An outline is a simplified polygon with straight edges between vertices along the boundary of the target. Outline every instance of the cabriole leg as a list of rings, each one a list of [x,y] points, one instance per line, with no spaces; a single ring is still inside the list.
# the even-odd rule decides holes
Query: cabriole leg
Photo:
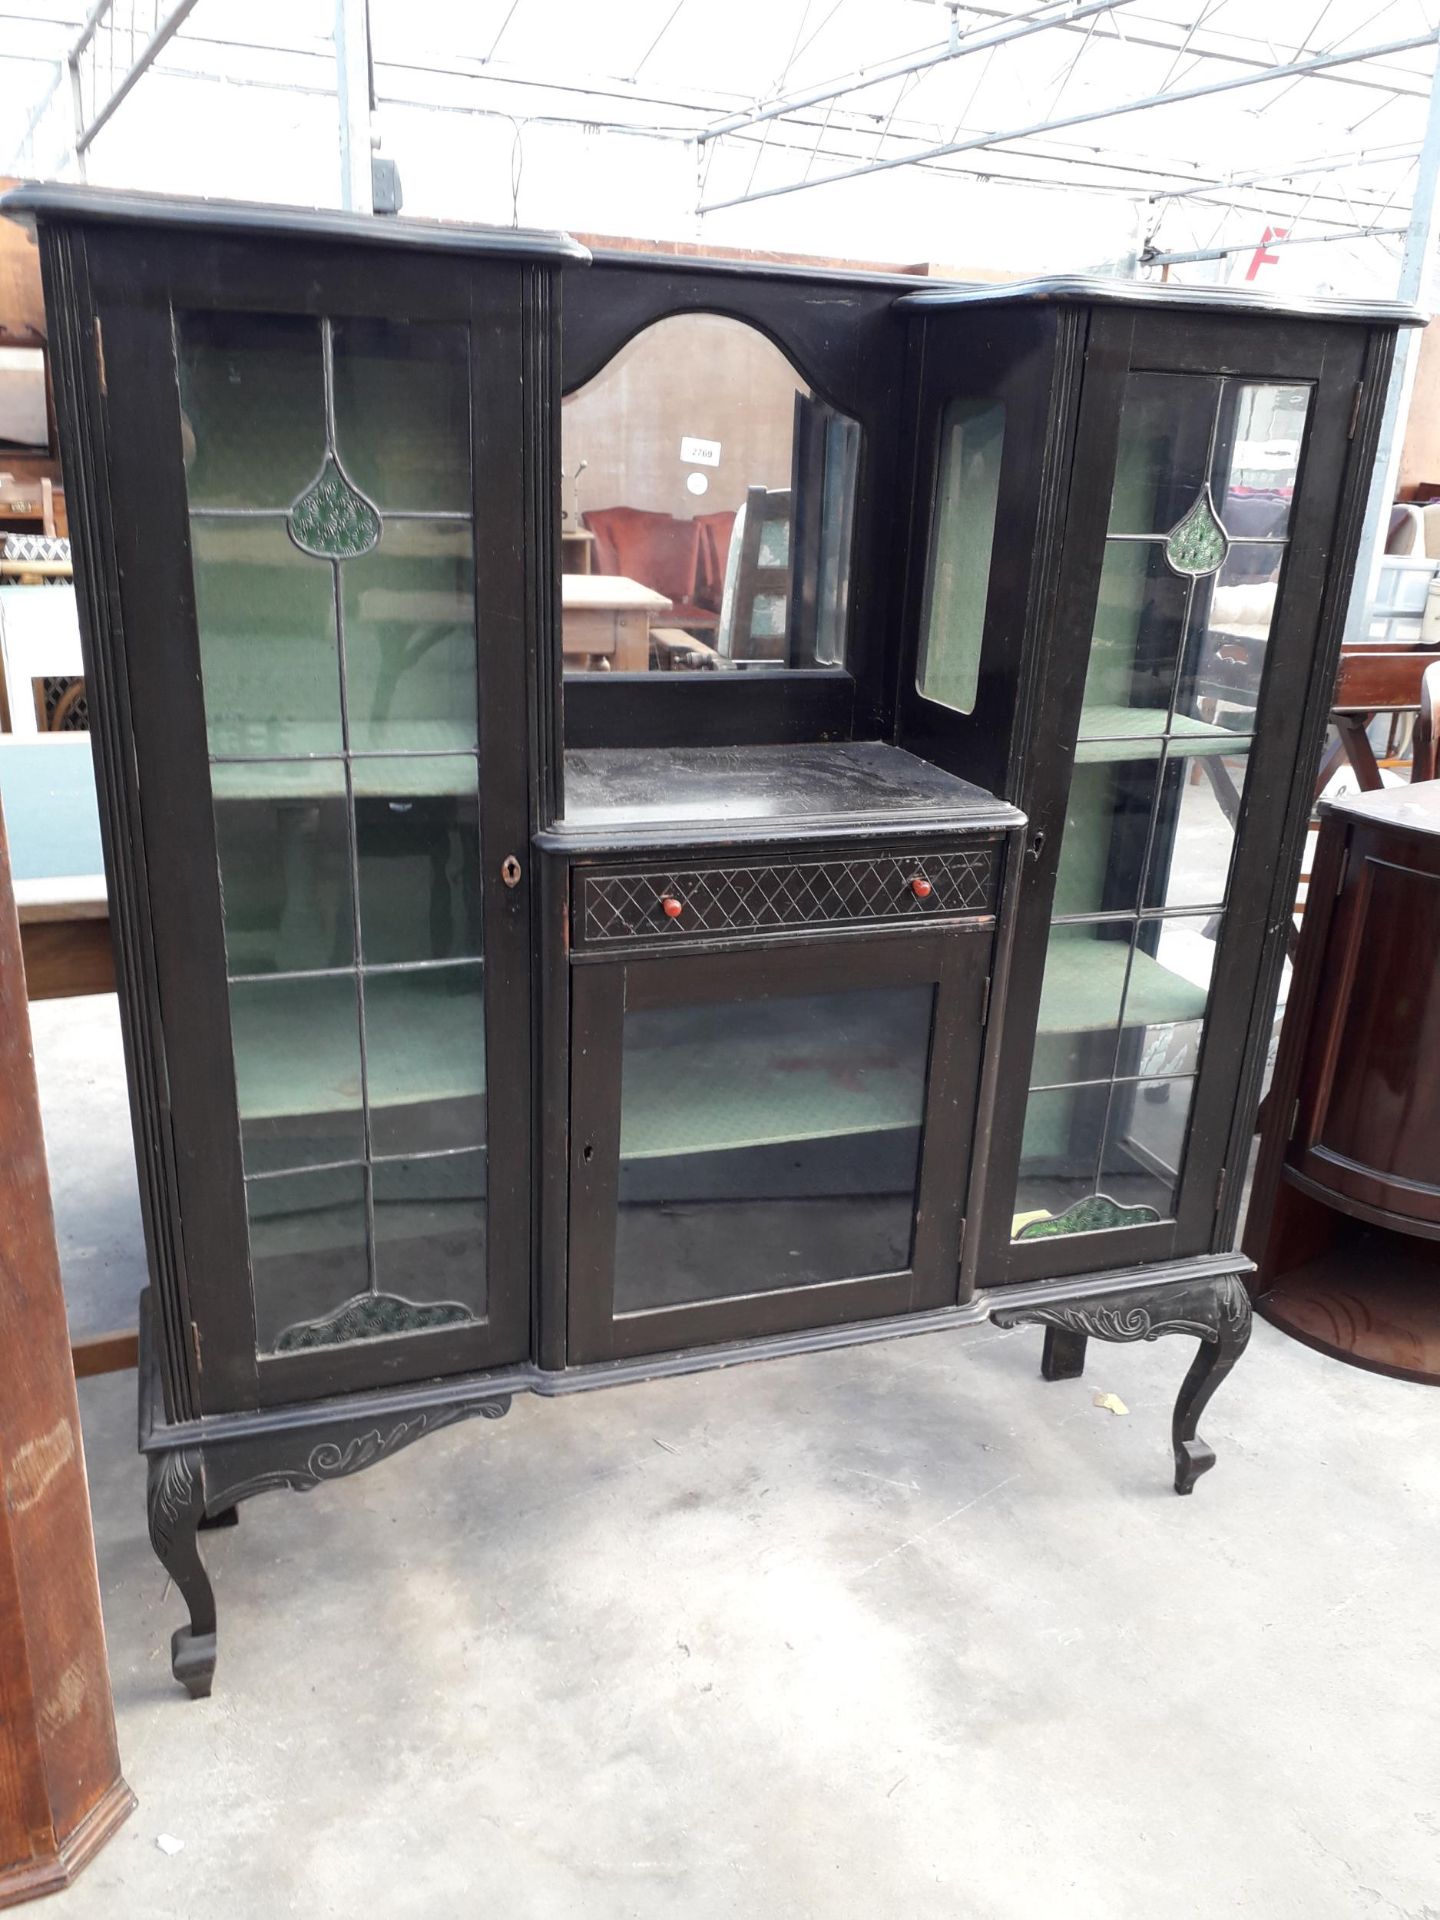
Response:
[[[1214,1453],[1196,1432],[1200,1414],[1244,1350],[1251,1331],[1251,1310],[1247,1292],[1238,1275],[1222,1274],[1217,1277],[1165,1282],[1157,1278],[1154,1288],[1136,1286],[1084,1298],[1069,1294],[1052,1302],[992,1309],[991,1320],[1000,1327],[1039,1324],[1047,1330],[1042,1370],[1047,1379],[1075,1377],[1082,1371],[1088,1337],[1119,1343],[1154,1340],[1169,1333],[1198,1337],[1201,1347],[1180,1388],[1172,1423],[1176,1493],[1189,1494],[1198,1478],[1216,1462]]]
[[[1247,1346],[1251,1330],[1251,1310],[1247,1292],[1239,1280],[1233,1279],[1217,1288],[1214,1332],[1203,1336],[1195,1358],[1179,1389],[1172,1422],[1172,1440],[1175,1462],[1175,1491],[1181,1495],[1191,1493],[1197,1479],[1215,1464],[1215,1453],[1197,1434],[1199,1416]]]
[[[1088,1339],[1084,1334],[1049,1325],[1045,1330],[1041,1369],[1043,1378],[1050,1381],[1077,1378],[1083,1375]]]
[[[204,1511],[203,1463],[199,1449],[183,1448],[149,1456],[147,1498],[150,1537],[154,1550],[189,1608],[189,1626],[177,1629],[172,1637],[172,1672],[193,1699],[209,1696],[216,1660],[216,1616],[213,1590],[198,1551],[197,1533]]]

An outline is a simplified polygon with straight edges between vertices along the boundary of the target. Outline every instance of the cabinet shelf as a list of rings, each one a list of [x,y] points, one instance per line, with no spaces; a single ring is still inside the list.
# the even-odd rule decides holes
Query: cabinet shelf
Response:
[[[1164,708],[1140,708],[1115,705],[1092,705],[1082,709],[1076,764],[1093,764],[1107,761],[1158,759],[1167,741],[1172,758],[1178,755],[1242,754],[1249,750],[1251,735],[1180,713],[1169,716]]]
[[[1039,1017],[1039,1033],[1051,1034],[1114,1030],[1130,951],[1127,943],[1078,939],[1052,941],[1047,963]],[[1207,1006],[1208,989],[1173,971],[1139,948],[1134,953],[1125,1000],[1125,1027],[1134,1028],[1164,1025],[1201,1018]]]
[[[451,967],[368,977],[367,994],[374,997],[378,986],[386,998],[386,1034],[377,1036],[375,1012],[369,1012],[368,1072],[372,1110],[478,1098],[486,1092],[478,962]],[[358,1027],[317,1020],[308,977],[266,982],[233,1004],[234,1046],[240,1116],[247,1123],[358,1110],[361,1104]],[[462,976],[469,990],[456,992],[456,976]]]
[[[828,1055],[778,1035],[760,1040],[742,1038],[727,1051],[718,1069],[715,1049],[704,1040],[677,1043],[626,1058],[621,1143],[621,1160],[651,1159],[842,1138],[918,1127],[921,1119],[914,1059],[897,1049],[892,1057],[873,1056],[861,1062],[842,1049]]]
[[[1433,1242],[1342,1219],[1336,1222],[1336,1240],[1295,1268],[1278,1276],[1256,1300],[1256,1308],[1268,1321],[1319,1352],[1373,1371],[1430,1384],[1440,1381],[1440,1278]]]
[[[476,785],[474,729],[458,722],[411,722],[394,751],[356,754],[351,761],[355,792],[359,797],[413,797],[475,793]],[[343,756],[335,741],[287,740],[280,751],[302,754],[311,752],[324,756],[312,759],[213,759],[210,767],[214,800],[265,800],[324,797],[344,793]]]

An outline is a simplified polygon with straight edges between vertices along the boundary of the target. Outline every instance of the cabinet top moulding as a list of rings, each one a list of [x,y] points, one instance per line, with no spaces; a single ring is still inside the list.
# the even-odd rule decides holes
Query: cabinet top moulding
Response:
[[[589,249],[563,233],[353,213],[202,198],[182,199],[158,194],[128,193],[59,184],[33,184],[16,189],[0,198],[0,212],[28,225],[37,217],[291,238],[540,260],[589,262]]]
[[[1424,326],[1430,315],[1410,303],[1388,299],[1362,300],[1313,296],[1288,298],[1249,289],[1080,275],[1010,282],[919,281],[904,270],[852,270],[779,261],[747,261],[606,249],[595,252],[563,232],[201,198],[186,198],[55,183],[31,183],[0,196],[0,213],[29,227],[37,218],[265,236],[586,264],[761,281],[812,281],[895,290],[897,309],[923,311],[961,306],[1113,303],[1229,313],[1258,313],[1357,322]]]
[[[992,283],[936,283],[905,292],[897,304],[904,310],[929,310],[981,305],[1114,304],[1165,307],[1222,313],[1262,313],[1285,317],[1424,326],[1430,314],[1413,304],[1391,299],[1360,300],[1316,295],[1289,297],[1229,286],[1129,280],[1101,276],[1072,275],[1034,280]]]

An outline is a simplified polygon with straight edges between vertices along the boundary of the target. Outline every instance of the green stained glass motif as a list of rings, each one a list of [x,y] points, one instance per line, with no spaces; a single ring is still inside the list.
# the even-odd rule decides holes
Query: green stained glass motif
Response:
[[[375,509],[347,478],[334,456],[329,455],[317,479],[297,501],[289,514],[288,529],[291,539],[302,551],[323,558],[345,560],[358,558],[373,549],[381,538],[381,521]]]
[[[1066,1234],[1108,1230],[1115,1227],[1140,1225],[1158,1222],[1162,1215],[1149,1205],[1122,1206],[1101,1192],[1075,1203],[1061,1215],[1033,1220],[1014,1236],[1021,1241],[1048,1238]]]
[[[1194,578],[1206,577],[1216,572],[1225,560],[1229,547],[1229,537],[1215,512],[1207,486],[1199,495],[1190,509],[1168,535],[1165,546],[1166,561],[1175,573]]]
[[[289,1325],[275,1341],[275,1352],[282,1353],[346,1344],[354,1340],[401,1335],[440,1327],[475,1322],[475,1314],[466,1306],[457,1302],[414,1303],[392,1294],[376,1293],[355,1296],[323,1319]]]

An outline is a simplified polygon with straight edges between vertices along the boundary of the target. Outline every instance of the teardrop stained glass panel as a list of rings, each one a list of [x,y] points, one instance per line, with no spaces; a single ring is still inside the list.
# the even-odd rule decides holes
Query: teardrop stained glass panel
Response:
[[[1208,488],[1203,489],[1190,509],[1167,537],[1165,551],[1167,563],[1176,574],[1196,578],[1205,577],[1217,571],[1224,561],[1229,548],[1229,538],[1213,507]]]
[[[320,475],[293,506],[287,522],[291,540],[303,551],[322,558],[342,560],[357,558],[377,546],[381,533],[380,517],[372,505],[353,487],[333,456],[328,456]]]

